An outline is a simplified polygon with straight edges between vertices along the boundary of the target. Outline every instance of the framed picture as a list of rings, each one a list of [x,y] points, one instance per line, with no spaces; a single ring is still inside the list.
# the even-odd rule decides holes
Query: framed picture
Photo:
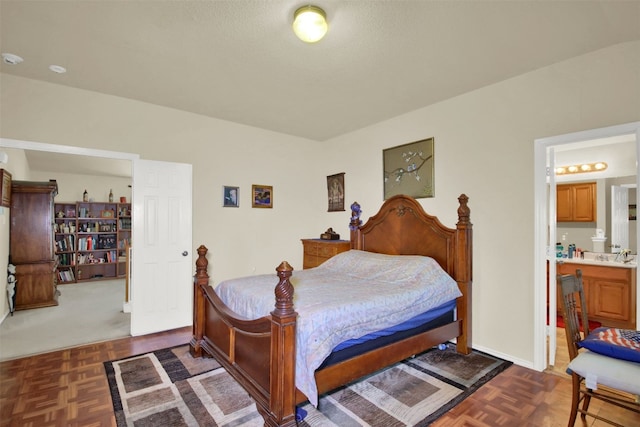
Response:
[[[257,185],[252,185],[252,208],[273,208],[273,186]]]
[[[637,220],[637,205],[635,204],[630,204],[629,207],[629,220]]]
[[[417,198],[423,198],[434,197],[434,137],[382,150],[383,152],[384,201],[395,195],[402,194]]]
[[[223,207],[239,207],[239,187],[223,186]]]
[[[339,211],[344,211],[344,173],[340,173],[333,175],[327,176],[328,204],[328,212]]]
[[[114,218],[114,211],[112,210],[101,210],[100,218]]]
[[[0,169],[0,181],[1,179],[0,188],[0,206],[5,207],[11,207],[11,191],[12,177],[11,173],[4,169]]]

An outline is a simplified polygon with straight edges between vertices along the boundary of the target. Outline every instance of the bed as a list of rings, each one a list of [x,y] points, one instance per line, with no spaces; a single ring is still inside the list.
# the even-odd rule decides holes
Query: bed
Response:
[[[431,257],[456,283],[460,295],[455,300],[455,314],[444,314],[425,326],[407,329],[396,335],[373,341],[379,345],[372,347],[369,342],[364,350],[357,346],[333,353],[314,372],[313,377],[317,394],[323,394],[345,384],[442,343],[455,340],[458,353],[468,354],[471,350],[472,229],[467,195],[459,196],[458,221],[454,229],[446,227],[434,216],[427,214],[416,200],[404,195],[395,196],[387,200],[376,214],[362,225],[360,205],[353,203],[350,224],[352,257],[361,254],[376,257],[404,255]],[[277,276],[271,276],[275,287],[272,294],[273,309],[269,314],[255,319],[239,314],[228,307],[209,284],[207,247],[199,246],[194,286],[193,336],[190,342],[190,352],[195,357],[214,357],[247,391],[254,399],[266,426],[296,426],[295,411],[296,405],[311,399],[296,387],[296,354],[301,349],[297,347],[297,322],[302,323],[294,306],[294,284],[302,272],[293,273],[293,268],[284,260],[276,269]],[[303,291],[299,288],[300,299]]]

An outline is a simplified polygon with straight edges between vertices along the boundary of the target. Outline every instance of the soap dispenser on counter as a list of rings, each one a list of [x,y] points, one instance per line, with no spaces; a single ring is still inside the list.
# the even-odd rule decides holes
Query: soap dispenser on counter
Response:
[[[557,242],[556,247],[556,257],[558,258],[562,258],[564,248],[561,242]]]

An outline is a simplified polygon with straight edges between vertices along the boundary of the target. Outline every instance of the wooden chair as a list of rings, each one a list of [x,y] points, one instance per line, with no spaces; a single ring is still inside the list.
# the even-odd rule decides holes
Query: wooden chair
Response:
[[[572,380],[572,404],[568,427],[574,426],[578,411],[583,421],[588,416],[619,427],[625,426],[589,411],[589,405],[592,397],[636,413],[640,423],[640,363],[620,359],[590,351],[581,347],[581,343],[589,334],[589,326],[586,299],[584,294],[581,269],[576,269],[576,275],[562,275],[557,278],[558,287],[562,290],[562,304],[566,336],[570,360],[567,372],[571,374]],[[585,334],[581,334],[579,318]],[[631,414],[634,420],[636,415]]]

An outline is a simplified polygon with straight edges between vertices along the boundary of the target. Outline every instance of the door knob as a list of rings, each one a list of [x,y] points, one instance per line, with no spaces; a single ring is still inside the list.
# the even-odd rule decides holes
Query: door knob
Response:
[[[188,255],[188,251],[184,251],[183,250],[182,255],[186,257]]]

